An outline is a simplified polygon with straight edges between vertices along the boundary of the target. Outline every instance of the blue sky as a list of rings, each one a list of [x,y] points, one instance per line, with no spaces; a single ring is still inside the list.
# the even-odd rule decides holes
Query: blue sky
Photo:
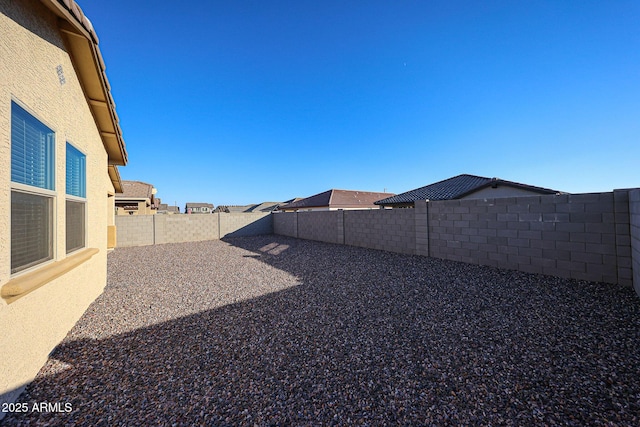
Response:
[[[130,165],[120,168],[122,179],[152,182],[163,201],[183,207],[186,201],[220,204],[247,204],[309,196],[332,188],[400,193],[463,173],[500,178],[571,192],[592,192],[640,186],[640,1],[408,1],[348,0],[244,1],[193,0],[188,2],[115,0],[94,2],[78,0],[97,32],[129,155]]]

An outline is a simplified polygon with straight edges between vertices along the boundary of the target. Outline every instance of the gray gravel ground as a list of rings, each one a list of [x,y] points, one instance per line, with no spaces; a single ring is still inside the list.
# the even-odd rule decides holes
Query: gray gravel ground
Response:
[[[12,414],[5,419],[6,425],[90,425],[95,426],[216,425],[640,425],[640,302],[631,289],[610,285],[561,279],[453,262],[273,236],[263,236],[194,243],[118,249],[109,255],[109,282],[104,294],[95,301],[21,397],[20,403],[59,402],[72,404],[72,412]]]

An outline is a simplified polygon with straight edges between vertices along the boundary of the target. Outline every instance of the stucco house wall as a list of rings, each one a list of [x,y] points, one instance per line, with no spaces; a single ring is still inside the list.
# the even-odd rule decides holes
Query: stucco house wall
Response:
[[[505,185],[500,185],[495,188],[491,187],[484,188],[462,197],[461,200],[470,199],[476,199],[512,197],[540,196],[539,193],[520,188],[513,187]]]
[[[114,186],[108,175],[108,157],[100,134],[60,32],[58,18],[38,0],[0,0],[0,253],[0,288],[22,277],[32,277],[34,272],[49,272],[54,264],[66,266],[59,276],[34,290],[16,298],[0,298],[0,401],[12,401],[22,387],[33,379],[54,347],[62,340],[94,299],[103,291],[106,281],[107,235],[108,225],[113,225],[113,204],[107,196],[114,193]],[[53,259],[21,272],[11,274],[11,116],[12,102],[17,103],[32,115],[55,132],[55,195],[53,203]],[[79,251],[87,254],[86,259],[70,267],[69,263],[75,253],[66,254],[65,203],[66,145],[68,141],[86,155],[86,227],[85,248]]]

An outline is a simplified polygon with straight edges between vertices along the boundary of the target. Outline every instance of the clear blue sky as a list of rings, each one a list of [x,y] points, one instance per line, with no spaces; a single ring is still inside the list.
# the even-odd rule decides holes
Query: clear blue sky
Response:
[[[153,183],[163,201],[183,207],[187,201],[221,204],[246,204],[310,196],[331,188],[400,193],[462,173],[501,178],[571,192],[592,192],[640,186],[640,1],[618,1],[459,1],[297,0],[99,1],[77,0],[97,31],[130,159],[129,166],[119,168],[123,179]]]

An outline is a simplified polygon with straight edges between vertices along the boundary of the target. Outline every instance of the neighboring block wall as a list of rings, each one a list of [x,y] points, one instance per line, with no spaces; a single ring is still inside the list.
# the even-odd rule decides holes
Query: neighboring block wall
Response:
[[[153,220],[154,216],[150,215],[133,215],[129,216],[115,216],[116,231],[117,233],[116,243],[118,247],[151,245],[154,244],[154,224]]]
[[[451,201],[417,202],[414,209],[282,213],[274,214],[274,233],[295,237],[433,257],[570,278],[620,284],[629,286],[635,283],[640,295],[640,220],[638,202],[640,190],[618,190],[606,193],[455,200]]]
[[[298,230],[297,217],[298,214],[294,212],[277,212],[272,215],[273,221],[273,230],[274,234],[282,235],[292,237],[298,237],[297,230]]]
[[[155,229],[148,231],[146,235],[152,237],[153,242],[144,244],[152,244],[175,243],[208,240],[214,240],[219,238],[219,223],[217,215],[206,215],[149,215],[145,217],[153,219]],[[137,246],[144,245],[139,243]],[[154,234],[156,239],[153,239]]]
[[[616,248],[616,229],[614,209],[614,197],[612,193],[475,200],[429,202],[429,226],[431,255],[440,258],[579,279],[618,283],[618,262]]]
[[[376,210],[360,210],[344,211],[345,236],[344,243],[349,245],[409,254],[416,254],[415,209],[402,209],[386,210],[378,209]]]
[[[343,224],[344,217],[343,214],[344,211],[318,211],[314,212],[297,212],[298,232],[298,237],[304,239],[320,241],[340,244],[344,243]]]
[[[220,231],[220,238],[228,237],[247,236],[269,234],[273,233],[272,216],[268,213],[263,213],[218,213],[214,215],[219,217]]]
[[[630,236],[632,252],[632,273],[633,281],[636,292],[640,295],[640,190],[634,190],[629,193],[630,228]]]
[[[214,214],[171,215],[142,215],[116,216],[117,236],[117,246],[121,247],[198,241],[219,239],[228,236],[243,236],[273,233],[271,214],[267,213],[216,213]]]

